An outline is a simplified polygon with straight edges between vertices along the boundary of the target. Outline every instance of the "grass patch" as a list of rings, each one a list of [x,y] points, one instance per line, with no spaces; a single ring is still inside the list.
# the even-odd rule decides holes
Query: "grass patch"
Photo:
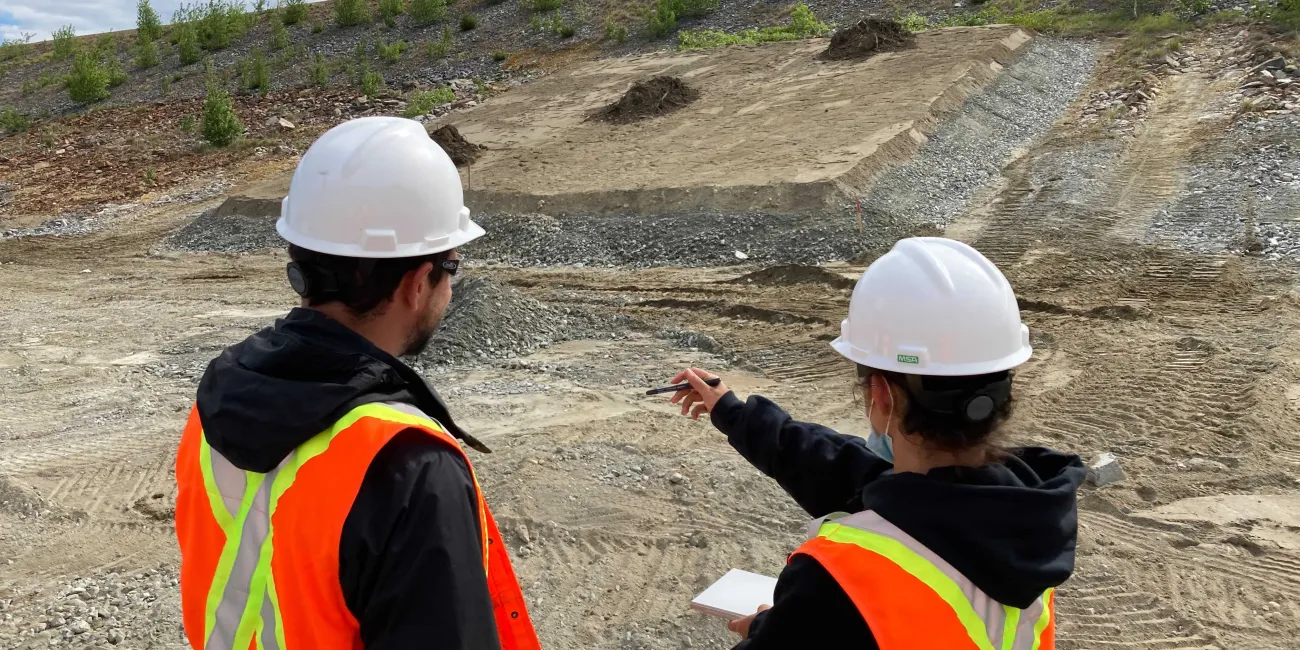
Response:
[[[684,50],[709,48],[730,45],[797,40],[825,35],[830,32],[831,26],[818,20],[809,7],[804,4],[798,4],[791,13],[791,22],[787,25],[745,30],[737,34],[713,30],[685,30],[679,33],[679,48]]]
[[[194,26],[198,43],[205,51],[216,51],[226,49],[243,37],[249,28],[258,18],[253,15],[245,14],[243,3],[237,0],[210,0],[205,4],[183,5],[173,14],[173,23],[178,25],[184,23]]]
[[[509,57],[509,55],[506,51],[502,50],[494,50],[491,55],[493,60],[498,63],[506,61]]]
[[[563,0],[533,0],[533,10],[538,13],[556,10],[563,6]]]
[[[157,44],[154,40],[142,40],[137,43],[135,63],[137,67],[144,69],[152,68],[160,64],[160,57]]]
[[[381,41],[377,41],[375,45],[376,54],[383,60],[391,64],[399,61],[403,54],[409,47],[408,43],[403,40],[399,40],[392,43],[385,43]]]
[[[429,41],[426,45],[426,53],[430,59],[440,59],[445,57],[451,51],[454,42],[450,28],[444,28],[441,38],[436,41]]]
[[[7,61],[24,57],[30,51],[30,41],[36,35],[31,33],[24,33],[21,38],[0,40],[0,61]]]
[[[396,20],[398,16],[404,13],[403,0],[379,0],[378,8],[382,19],[387,27],[391,28],[396,26]]]
[[[312,34],[319,34],[323,33],[325,27],[323,21],[314,21],[312,28]]]
[[[628,30],[626,24],[611,17],[607,17],[604,26],[604,36],[605,40],[618,43],[622,43],[626,41],[628,37]]]
[[[290,45],[290,37],[284,22],[274,17],[271,20],[269,47],[274,51],[282,50]]]
[[[251,91],[256,89],[264,98],[270,90],[269,70],[265,56],[261,50],[255,50],[252,56],[249,74],[246,79],[246,88]]]
[[[309,68],[308,77],[309,84],[321,88],[328,87],[330,75],[329,68],[323,55],[319,52],[315,54],[314,60]]]
[[[370,23],[370,15],[365,0],[334,0],[335,23],[341,27],[350,27]]]
[[[361,74],[359,87],[361,92],[366,96],[372,98],[376,96],[383,90],[385,83],[382,74],[377,71],[371,70],[367,68],[363,68]]]
[[[478,25],[478,19],[473,13],[467,13],[462,15],[459,21],[459,26],[461,31],[469,31],[475,29]]]
[[[119,86],[127,80],[128,76],[117,57],[109,55],[104,66],[104,71],[107,76],[108,86],[111,88]]]
[[[0,110],[0,129],[7,133],[19,133],[27,131],[30,127],[30,118],[25,114],[12,107],[6,107]]]
[[[412,118],[429,113],[434,108],[451,103],[456,99],[454,92],[449,88],[441,87],[433,90],[417,92],[412,94],[403,113],[404,117]]]
[[[288,27],[297,24],[307,18],[309,10],[306,4],[306,0],[284,0],[282,7],[281,22]]]
[[[442,0],[409,0],[408,12],[411,20],[416,26],[425,26],[440,22],[447,18],[446,2]]]

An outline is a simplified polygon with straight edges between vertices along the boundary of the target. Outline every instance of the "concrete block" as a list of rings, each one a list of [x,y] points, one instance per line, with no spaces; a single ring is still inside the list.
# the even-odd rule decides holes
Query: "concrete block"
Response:
[[[1124,480],[1125,476],[1118,459],[1113,453],[1106,452],[1100,455],[1089,467],[1087,474],[1087,480],[1094,485],[1103,486]]]

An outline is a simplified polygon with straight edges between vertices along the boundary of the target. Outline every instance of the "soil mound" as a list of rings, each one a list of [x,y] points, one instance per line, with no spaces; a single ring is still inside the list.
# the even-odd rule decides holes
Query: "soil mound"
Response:
[[[616,123],[627,123],[673,112],[698,99],[699,92],[684,83],[680,78],[669,76],[657,76],[648,80],[635,83],[620,99],[594,114],[593,118]]]
[[[915,46],[915,37],[910,31],[895,21],[872,18],[866,18],[850,27],[839,30],[833,34],[829,47],[820,55],[824,60],[847,60],[867,58],[877,53],[901,50]]]
[[[454,125],[445,125],[429,134],[431,138],[449,155],[455,165],[459,167],[471,164],[476,161],[486,147],[471,143],[465,139]]]
[[[610,324],[595,315],[561,307],[553,307],[522,294],[513,287],[480,277],[469,277],[455,285],[452,300],[428,348],[419,356],[418,361],[428,364],[446,364],[463,361],[509,358],[526,355],[556,343],[569,340],[609,338]]]
[[[792,264],[771,267],[752,272],[729,281],[726,283],[739,284],[752,284],[772,286],[777,285],[820,284],[827,285],[839,289],[852,289],[855,285],[854,281],[819,267]]]

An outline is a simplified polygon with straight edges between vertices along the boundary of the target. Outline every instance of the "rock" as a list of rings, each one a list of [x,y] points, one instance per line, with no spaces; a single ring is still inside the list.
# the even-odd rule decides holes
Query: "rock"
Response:
[[[1101,454],[1089,467],[1087,473],[1087,480],[1094,485],[1102,486],[1122,481],[1125,476],[1117,458],[1113,453],[1107,452]]]
[[[1165,61],[1170,67],[1175,68],[1180,68],[1181,66],[1180,62],[1171,55],[1167,54],[1165,56]]]
[[[266,119],[265,126],[269,127],[273,127],[277,126],[280,119],[278,116],[271,116]]]
[[[1279,56],[1268,60],[1256,66],[1249,71],[1249,74],[1253,74],[1267,70],[1278,70],[1285,69],[1287,64],[1284,57]]]
[[[739,260],[746,260],[750,257],[747,254],[741,251],[737,250],[738,251],[734,251],[734,257]]]
[[[108,631],[107,638],[108,642],[113,645],[119,645],[124,639],[123,633],[117,629],[113,629]]]
[[[680,484],[684,482],[684,477],[679,473],[673,473],[669,478],[669,482],[673,484]]]
[[[40,170],[45,169],[51,166],[49,162],[42,161],[37,163],[33,166],[33,170]]]
[[[78,635],[90,632],[92,628],[88,622],[82,619],[75,619],[69,626],[69,630],[71,630],[74,635]]]
[[[292,130],[296,128],[294,124],[288,120],[283,118],[278,118],[278,127],[282,130]]]

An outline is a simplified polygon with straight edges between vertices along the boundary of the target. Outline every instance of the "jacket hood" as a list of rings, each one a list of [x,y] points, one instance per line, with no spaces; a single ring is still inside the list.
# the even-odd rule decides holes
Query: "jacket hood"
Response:
[[[419,374],[354,331],[318,311],[298,307],[272,326],[229,348],[209,364],[198,386],[197,409],[207,442],[232,463],[244,470],[265,473],[277,466],[294,448],[326,429],[353,408],[368,403],[392,401],[410,403],[441,423],[449,432],[482,452],[487,449],[456,426],[440,397]]]
[[[936,468],[927,474],[905,473],[884,475],[866,485],[861,495],[865,508],[876,512],[946,560],[995,601],[1025,609],[1047,589],[1064,583],[1073,572],[1077,537],[1076,493],[1086,472],[1080,457],[1041,448],[1010,449],[1005,460],[977,468],[957,467]]]

